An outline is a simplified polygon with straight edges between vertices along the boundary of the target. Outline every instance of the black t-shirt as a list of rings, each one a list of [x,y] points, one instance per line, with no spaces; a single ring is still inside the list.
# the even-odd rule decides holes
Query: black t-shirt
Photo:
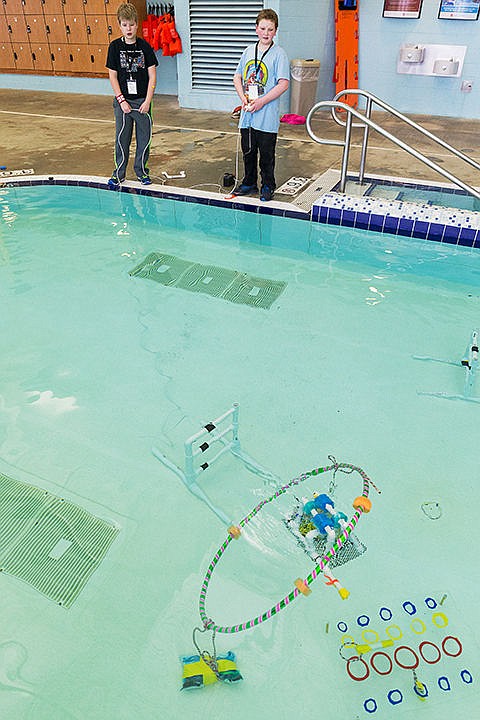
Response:
[[[106,67],[117,72],[121,90],[125,98],[143,98],[146,96],[148,87],[148,68],[152,66],[157,66],[158,62],[153,48],[142,38],[137,37],[134,44],[127,44],[123,37],[113,40],[109,45],[107,57]],[[134,93],[128,91],[127,81],[136,81],[136,92]]]

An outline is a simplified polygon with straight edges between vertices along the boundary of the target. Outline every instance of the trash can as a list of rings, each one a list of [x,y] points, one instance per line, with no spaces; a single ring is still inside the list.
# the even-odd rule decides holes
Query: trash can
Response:
[[[290,94],[290,113],[298,115],[306,116],[311,108],[315,103],[319,75],[320,61],[316,59],[292,59],[290,66],[291,77]]]

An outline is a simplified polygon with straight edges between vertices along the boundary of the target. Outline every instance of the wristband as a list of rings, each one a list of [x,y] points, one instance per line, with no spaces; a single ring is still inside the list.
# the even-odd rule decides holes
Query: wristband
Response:
[[[123,94],[120,94],[116,96],[117,103],[118,102],[120,104],[125,101]]]

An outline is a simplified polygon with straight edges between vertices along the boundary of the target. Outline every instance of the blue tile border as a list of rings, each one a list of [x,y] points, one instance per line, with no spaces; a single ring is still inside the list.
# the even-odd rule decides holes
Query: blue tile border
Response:
[[[333,192],[324,193],[312,206],[312,221],[332,225],[348,227],[433,241],[461,245],[468,248],[480,248],[480,212],[432,205],[425,203],[416,203],[365,196],[350,196]],[[432,186],[423,186],[432,190]]]

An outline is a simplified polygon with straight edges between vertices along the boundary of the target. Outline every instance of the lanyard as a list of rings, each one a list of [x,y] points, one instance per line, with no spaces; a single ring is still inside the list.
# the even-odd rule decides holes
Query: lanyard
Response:
[[[258,63],[258,50],[259,42],[258,40],[255,46],[255,78],[257,78],[257,74],[261,64],[265,56],[274,44],[273,41],[271,43],[263,53]]]

